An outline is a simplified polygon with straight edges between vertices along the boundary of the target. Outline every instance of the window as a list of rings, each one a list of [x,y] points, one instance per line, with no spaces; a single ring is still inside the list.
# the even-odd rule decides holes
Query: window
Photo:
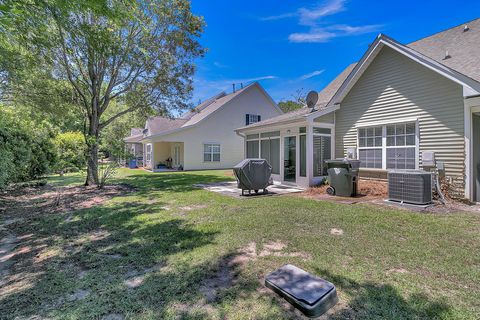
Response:
[[[259,141],[257,140],[253,140],[255,141],[248,141],[246,142],[247,154],[246,153],[247,158],[259,158]]]
[[[266,159],[272,167],[272,174],[280,174],[280,138],[273,138],[271,139],[261,139],[261,158]]]
[[[246,125],[249,125],[254,123],[259,122],[261,121],[261,117],[260,115],[250,114],[246,114]]]
[[[269,132],[261,133],[260,137],[263,138],[277,137],[280,136],[280,131],[272,131],[274,132]]]
[[[323,176],[327,176],[327,169],[325,161],[331,159],[331,136],[325,136],[313,135],[313,173],[314,177]]]
[[[306,177],[306,135],[303,134],[299,136],[300,144],[300,170],[299,175],[302,177]]]
[[[376,168],[381,169],[383,161],[382,156],[382,150],[383,128],[384,127],[380,126],[373,127],[363,128],[358,129],[359,153],[359,160],[361,160],[361,168]]]
[[[415,169],[416,139],[416,127],[415,123],[407,123],[405,124],[395,124],[386,126],[386,169]]]
[[[248,134],[246,137],[246,158],[262,158],[267,160],[272,167],[272,174],[280,174],[280,131],[273,131],[271,132],[266,132],[259,134]]]
[[[152,146],[151,144],[147,144],[146,147],[146,161],[151,161],[151,154]]]
[[[219,162],[220,160],[220,144],[204,144],[204,162]]]
[[[358,156],[361,161],[360,167],[364,168],[387,169],[416,169],[416,122],[410,122],[362,128],[358,128]]]

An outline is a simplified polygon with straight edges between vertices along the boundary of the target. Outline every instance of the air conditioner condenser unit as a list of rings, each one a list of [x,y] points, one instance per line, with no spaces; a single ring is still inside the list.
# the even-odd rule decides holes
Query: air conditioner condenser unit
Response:
[[[400,170],[396,171],[388,171],[388,196],[390,201],[395,201],[419,205],[423,205],[432,203],[432,174],[429,172],[418,170]]]

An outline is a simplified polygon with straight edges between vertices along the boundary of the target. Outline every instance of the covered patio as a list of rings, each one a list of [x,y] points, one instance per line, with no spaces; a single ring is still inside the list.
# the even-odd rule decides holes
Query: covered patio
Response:
[[[159,142],[152,142],[144,144],[145,163],[145,168],[154,172],[173,171],[182,170],[184,166],[184,142],[171,142],[161,141]]]
[[[262,158],[267,160],[272,167],[272,175],[274,180],[281,183],[306,187],[318,184],[327,176],[325,161],[334,158],[335,134],[334,113],[336,107],[327,108],[316,111],[306,107],[293,112],[236,130],[237,134],[245,138],[245,158]]]

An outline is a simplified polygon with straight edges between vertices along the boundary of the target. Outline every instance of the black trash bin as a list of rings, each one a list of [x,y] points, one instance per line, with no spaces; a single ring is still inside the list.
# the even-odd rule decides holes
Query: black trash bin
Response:
[[[326,161],[329,183],[329,188],[327,188],[327,193],[333,195],[349,197],[353,197],[357,195],[358,189],[358,170],[360,166],[360,160],[348,159],[344,159],[335,159]]]

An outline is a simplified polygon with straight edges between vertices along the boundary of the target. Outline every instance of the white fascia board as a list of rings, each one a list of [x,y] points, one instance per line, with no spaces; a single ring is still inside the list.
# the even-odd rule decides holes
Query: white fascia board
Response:
[[[262,126],[257,126],[250,128],[243,128],[235,130],[236,134],[248,134],[264,132],[268,130],[269,131],[282,129],[286,127],[295,126],[306,126],[307,122],[303,119],[296,119],[294,120],[285,120],[285,121],[268,124],[266,124]]]

